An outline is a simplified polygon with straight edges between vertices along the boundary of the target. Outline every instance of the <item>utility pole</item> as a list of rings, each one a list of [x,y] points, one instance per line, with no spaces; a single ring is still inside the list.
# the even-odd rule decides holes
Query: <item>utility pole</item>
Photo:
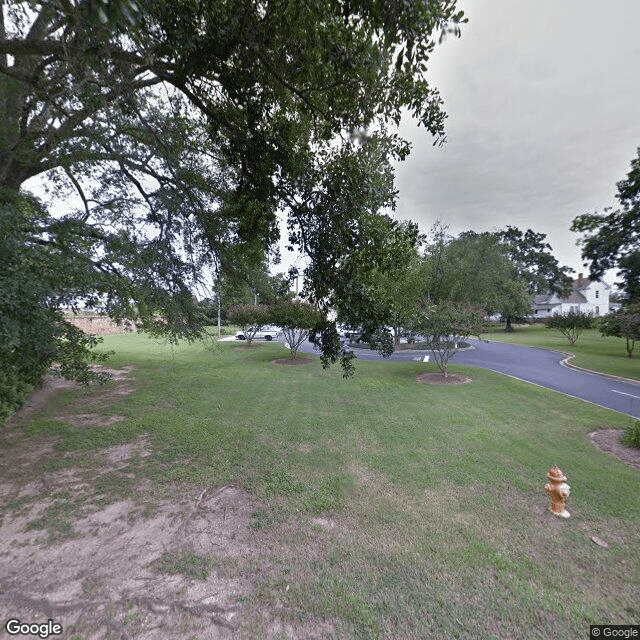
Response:
[[[218,339],[222,338],[221,337],[221,306],[220,291],[220,287],[218,287],[218,291],[217,296],[218,300],[217,321],[218,335]]]
[[[217,317],[218,339],[222,338],[221,337],[221,283],[220,270],[218,270],[217,279],[217,289],[216,293],[217,301]]]

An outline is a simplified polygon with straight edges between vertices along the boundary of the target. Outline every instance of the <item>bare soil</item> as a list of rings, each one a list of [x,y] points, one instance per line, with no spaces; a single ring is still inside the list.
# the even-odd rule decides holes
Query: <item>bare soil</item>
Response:
[[[202,487],[179,485],[155,485],[132,472],[131,462],[152,456],[150,437],[143,435],[130,442],[86,452],[58,452],[56,437],[27,436],[21,427],[61,389],[70,387],[67,381],[52,378],[11,421],[11,426],[0,433],[0,497],[0,618],[3,624],[12,617],[28,623],[44,623],[49,619],[64,626],[61,638],[77,640],[127,640],[248,638],[302,637],[328,638],[332,628],[330,622],[311,619],[291,621],[291,613],[277,602],[267,605],[251,601],[257,577],[277,573],[268,558],[280,552],[275,534],[253,530],[254,515],[261,506],[243,488],[233,485]],[[104,387],[64,408],[58,419],[72,422],[78,428],[99,425],[108,430],[110,424],[99,411],[117,395],[131,392],[132,368],[113,372],[116,383]],[[164,569],[157,561],[164,558],[196,557],[207,562],[208,578],[190,571],[188,566],[178,566],[175,572]],[[102,496],[95,489],[104,478],[131,483],[133,489],[125,499],[107,486]],[[50,470],[52,461],[63,462],[62,468]],[[331,527],[329,522],[317,522],[317,527]]]
[[[440,385],[451,385],[466,384],[472,382],[472,378],[459,374],[450,374],[446,377],[441,373],[425,373],[417,376],[416,380],[421,383]]]
[[[589,435],[591,442],[602,450],[610,453],[625,462],[640,470],[640,449],[625,446],[620,442],[620,438],[624,432],[623,430],[611,429],[604,429],[592,432]]]
[[[307,358],[298,358],[294,359],[290,358],[283,358],[275,359],[270,362],[273,364],[286,366],[305,365],[313,362],[313,359]]]
[[[237,596],[250,591],[250,584],[242,577],[211,575],[205,581],[178,574],[168,575],[157,572],[152,563],[166,552],[191,551],[204,556],[215,550],[218,563],[248,549],[247,535],[254,506],[246,493],[232,486],[223,486],[197,496],[185,496],[180,504],[167,500],[155,506],[153,516],[142,516],[139,505],[129,500],[116,502],[88,513],[74,523],[74,538],[48,545],[40,530],[29,530],[27,526],[34,513],[47,508],[48,500],[33,502],[29,514],[2,523],[0,543],[0,591],[0,609],[9,617],[35,622],[52,619],[83,638],[188,638],[197,630],[206,629],[207,638],[230,638],[236,626],[234,618],[241,609]],[[74,477],[58,477],[58,482],[71,486]]]

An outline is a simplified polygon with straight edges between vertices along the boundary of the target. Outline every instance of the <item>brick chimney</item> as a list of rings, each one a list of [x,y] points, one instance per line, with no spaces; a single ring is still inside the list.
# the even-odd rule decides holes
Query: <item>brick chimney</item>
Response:
[[[584,279],[584,275],[583,273],[579,273],[578,280],[578,288],[582,288],[582,287],[585,283]]]

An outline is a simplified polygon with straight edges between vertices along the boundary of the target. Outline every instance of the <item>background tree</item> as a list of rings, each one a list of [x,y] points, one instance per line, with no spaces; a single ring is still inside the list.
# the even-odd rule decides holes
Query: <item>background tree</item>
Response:
[[[616,198],[621,208],[614,210],[608,208],[603,214],[589,213],[575,217],[570,230],[584,233],[580,241],[582,247],[582,258],[589,262],[590,275],[592,279],[602,278],[607,270],[617,268],[621,282],[615,284],[623,291],[627,302],[636,303],[640,302],[640,146],[637,150],[637,157],[631,160],[631,169],[625,180],[618,182]]]
[[[488,316],[499,314],[509,320],[529,315],[533,296],[529,293],[527,283],[520,274],[517,267],[509,256],[508,249],[495,234],[489,233],[463,232],[456,238],[448,237],[442,229],[436,228],[432,234],[432,240],[425,255],[429,300],[438,304],[444,300],[464,305],[471,305],[484,310]]]
[[[235,305],[229,308],[228,317],[231,322],[237,325],[245,337],[247,346],[251,347],[251,342],[261,326],[269,322],[269,308],[265,305],[244,304],[240,305]]]
[[[394,341],[396,348],[399,346],[401,337],[407,337],[413,324],[414,315],[419,314],[427,303],[428,293],[425,275],[425,260],[416,252],[408,260],[400,272],[396,273],[388,272],[384,274],[384,288],[388,293],[390,301],[391,315],[389,325],[393,330]]]
[[[232,272],[226,271],[221,274],[219,287],[223,320],[226,319],[227,310],[230,306],[240,304],[255,304],[259,303],[269,305],[281,299],[291,299],[294,294],[290,292],[288,276],[281,274],[272,275],[269,270],[269,266],[266,261],[256,266],[248,266],[243,269],[239,269]]]
[[[370,299],[371,304],[376,306],[380,329],[368,335],[372,336],[386,334],[381,327],[392,327],[396,347],[404,331],[410,325],[412,316],[425,304],[427,293],[423,259],[418,250],[422,241],[414,223],[403,222],[391,231],[395,236],[389,240],[395,245],[394,254],[390,259],[369,271],[364,271],[354,276],[358,278],[358,284]],[[378,343],[374,341],[373,344],[377,347]]]
[[[359,318],[367,316],[366,301],[350,282],[354,262],[390,248],[370,244],[369,230],[382,206],[394,206],[392,161],[407,157],[409,145],[391,131],[407,109],[437,140],[443,140],[445,116],[439,95],[427,82],[427,62],[439,38],[465,21],[452,0],[398,3],[375,0],[304,3],[213,0],[196,4],[188,0],[146,0],[67,2],[44,0],[40,3],[0,0],[0,187],[14,197],[20,190],[46,184],[53,199],[66,203],[64,212],[37,229],[39,241],[62,253],[69,244],[90,269],[70,287],[79,299],[100,303],[103,310],[116,319],[132,316],[143,328],[175,338],[200,336],[204,326],[191,295],[205,270],[212,265],[259,264],[278,239],[277,210],[288,215],[289,241],[311,258],[305,277],[308,294],[325,309],[339,299],[341,307]],[[325,365],[339,357],[333,340],[325,340]],[[45,343],[57,336],[55,322],[42,335]]]
[[[430,230],[425,240],[423,253],[424,259],[424,269],[425,286],[428,303],[435,304],[446,299],[452,287],[451,280],[453,276],[451,263],[446,258],[447,249],[454,238],[448,232],[448,227],[437,220]]]
[[[479,336],[483,329],[485,322],[484,314],[481,310],[465,305],[445,301],[429,307],[416,316],[413,327],[415,332],[429,337],[430,347],[437,365],[445,378],[448,376],[448,364],[450,359],[459,349],[459,345],[466,338],[473,335]]]
[[[599,329],[601,334],[605,336],[612,336],[626,339],[626,349],[629,357],[632,357],[633,352],[636,340],[640,340],[640,304],[632,304],[619,310],[615,313],[609,314],[603,317],[599,321]]]
[[[269,313],[268,317],[270,322],[282,328],[292,359],[296,358],[299,347],[309,336],[312,329],[323,321],[324,315],[311,304],[300,301],[283,300],[275,303],[269,307]]]
[[[550,329],[554,329],[558,331],[567,338],[572,346],[574,345],[581,334],[584,330],[593,328],[595,321],[592,314],[573,310],[567,313],[554,315],[546,321],[546,327]]]
[[[461,234],[449,244],[445,256],[451,267],[452,276],[448,296],[450,300],[471,305],[483,309],[489,316],[501,313],[505,318],[529,314],[531,307],[531,299],[525,282],[503,244],[492,234],[469,231]]]
[[[515,269],[515,276],[525,282],[526,289],[530,296],[549,292],[564,296],[571,292],[572,280],[569,274],[574,270],[565,266],[560,266],[557,260],[553,255],[551,245],[545,241],[546,235],[529,229],[524,232],[515,227],[509,226],[505,229],[494,234],[504,247]],[[521,307],[513,304],[507,306],[503,312],[503,316],[506,322],[505,331],[512,331],[512,322],[531,313],[531,305],[525,314],[519,315]]]
[[[322,311],[335,310],[340,320],[360,329],[363,335],[376,338],[369,344],[383,355],[390,355],[394,349],[392,336],[386,328],[393,322],[394,306],[392,292],[384,289],[385,274],[399,274],[405,271],[407,261],[418,241],[417,225],[396,222],[388,216],[382,216],[372,213],[382,204],[379,198],[384,189],[376,187],[377,181],[359,187],[353,184],[353,205],[358,201],[363,208],[358,226],[344,229],[345,235],[337,246],[329,242],[323,243],[322,259],[336,266],[345,277],[329,277],[329,273],[311,266],[304,272],[318,283],[314,290],[319,297],[312,297]],[[349,373],[349,363],[354,354],[343,350],[333,322],[316,326],[311,336],[322,352],[321,359],[325,359],[327,354],[340,358],[345,371]],[[336,206],[337,200],[328,197],[332,190],[327,190],[326,207]],[[387,181],[390,175],[382,168],[378,178],[382,181]],[[319,224],[313,233],[324,234],[327,230]],[[348,250],[343,246],[343,242],[351,246]],[[350,235],[353,239],[351,245],[348,241]],[[320,264],[320,254],[315,264]],[[303,293],[310,291],[308,285]]]

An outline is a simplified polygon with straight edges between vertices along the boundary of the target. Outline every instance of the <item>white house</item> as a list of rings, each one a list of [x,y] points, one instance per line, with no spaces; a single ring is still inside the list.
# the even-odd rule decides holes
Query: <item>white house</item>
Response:
[[[592,281],[580,274],[574,282],[569,297],[563,298],[555,294],[536,295],[532,312],[533,318],[546,318],[554,315],[565,314],[571,311],[589,313],[595,316],[602,316],[610,313],[610,286],[600,280]]]

